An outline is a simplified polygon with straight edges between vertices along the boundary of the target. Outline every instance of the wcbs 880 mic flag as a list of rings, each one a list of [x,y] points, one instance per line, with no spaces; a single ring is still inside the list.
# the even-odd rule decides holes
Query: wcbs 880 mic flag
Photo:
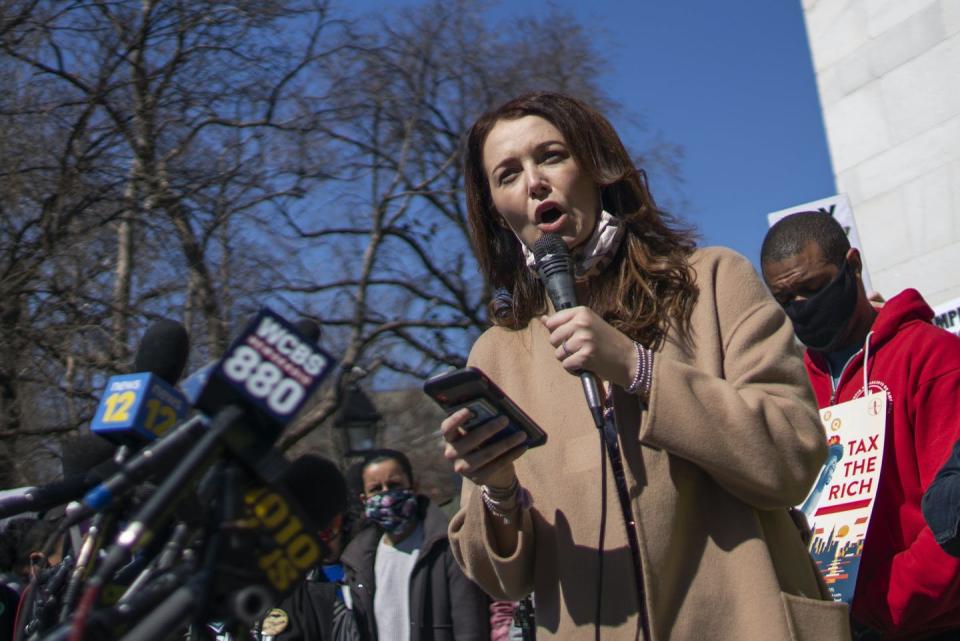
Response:
[[[330,370],[334,360],[311,340],[301,335],[298,327],[264,306],[210,371],[195,399],[194,407],[211,416],[227,404],[243,405],[259,425],[257,445],[269,447],[275,441],[283,427],[294,417]]]

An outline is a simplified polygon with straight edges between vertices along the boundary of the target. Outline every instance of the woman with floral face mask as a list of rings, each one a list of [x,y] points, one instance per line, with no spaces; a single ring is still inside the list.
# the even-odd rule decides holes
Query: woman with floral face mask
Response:
[[[371,640],[421,641],[447,639],[459,641],[489,639],[487,598],[479,588],[465,577],[452,556],[446,534],[447,520],[443,513],[424,496],[418,495],[410,462],[403,453],[393,450],[377,450],[366,455],[360,467],[362,485],[361,498],[368,525],[354,537],[341,556],[355,608]]]

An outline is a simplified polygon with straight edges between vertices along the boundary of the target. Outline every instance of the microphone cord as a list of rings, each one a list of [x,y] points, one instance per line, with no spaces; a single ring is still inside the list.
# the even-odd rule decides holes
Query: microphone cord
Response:
[[[39,588],[37,575],[33,575],[21,592],[14,618],[14,622],[13,641],[21,641],[24,637],[24,628],[28,622],[24,617],[33,615],[26,612],[27,609],[32,609],[36,593]]]
[[[646,615],[641,559],[636,524],[627,487],[622,458],[619,447],[618,432],[612,400],[612,391],[604,394],[595,375],[587,371],[580,371],[580,375],[586,402],[601,439],[601,457],[604,449],[609,457],[632,559],[636,589],[638,618],[637,639],[642,631],[644,640],[649,637]],[[579,305],[574,276],[573,260],[568,247],[560,235],[551,232],[543,234],[536,242],[533,248],[538,273],[548,296],[557,311],[571,308]],[[600,542],[598,546],[599,564],[595,637],[600,640],[600,620],[602,601],[603,561],[604,539],[607,515],[606,459],[601,463],[602,479],[601,483],[602,501],[601,505]]]
[[[607,516],[607,494],[606,459],[609,457],[625,528],[626,536],[631,554],[637,601],[637,624],[635,639],[650,639],[645,604],[645,592],[636,523],[631,506],[623,463],[618,441],[618,431],[611,390],[603,399],[604,410],[602,423],[598,421],[597,427],[601,438],[601,509],[600,540],[598,547],[598,581],[595,638],[599,641],[601,616],[604,542]]]
[[[608,492],[606,472],[606,456],[604,444],[602,438],[600,443],[601,475],[601,513],[599,529],[598,556],[598,564],[595,614],[595,641],[601,641],[601,615],[602,603],[605,536],[607,517],[607,496]]]

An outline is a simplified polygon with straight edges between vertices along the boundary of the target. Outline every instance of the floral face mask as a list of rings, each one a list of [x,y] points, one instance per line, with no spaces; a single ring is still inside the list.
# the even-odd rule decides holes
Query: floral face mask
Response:
[[[367,498],[365,502],[365,516],[375,522],[388,532],[392,533],[402,529],[417,515],[417,498],[413,491],[407,488],[394,488],[389,490],[375,494]]]

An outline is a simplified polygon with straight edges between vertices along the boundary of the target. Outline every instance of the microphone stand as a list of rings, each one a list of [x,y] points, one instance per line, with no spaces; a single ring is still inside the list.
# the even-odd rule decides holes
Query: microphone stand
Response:
[[[71,641],[81,641],[87,621],[103,587],[113,574],[124,565],[129,557],[151,540],[155,529],[162,523],[171,510],[177,506],[197,478],[220,457],[224,448],[221,439],[226,432],[244,422],[244,411],[238,407],[229,405],[218,412],[207,431],[140,509],[110,548],[106,557],[97,572],[89,581],[76,609],[72,626]]]
[[[218,412],[211,423],[210,427],[142,507],[110,549],[101,569],[100,576],[111,574],[120,567],[131,553],[143,547],[152,537],[156,528],[184,497],[188,489],[194,486],[195,482],[222,454],[224,449],[223,438],[231,429],[242,428],[245,418],[243,410],[231,405]]]
[[[185,563],[156,577],[138,593],[129,599],[112,607],[99,609],[90,613],[85,631],[86,636],[91,639],[109,641],[116,639],[119,633],[127,628],[130,622],[141,619],[160,602],[171,594],[196,571],[193,563]],[[43,641],[67,641],[71,631],[71,623],[65,623],[43,638]]]
[[[234,633],[235,638],[239,638],[262,613],[271,601],[270,597],[256,587],[243,586],[229,592],[225,600],[228,606],[217,612],[211,602],[215,592],[218,566],[226,553],[244,548],[245,538],[236,530],[245,528],[241,494],[245,473],[237,461],[229,459],[218,462],[213,474],[219,485],[218,515],[215,523],[208,529],[202,567],[180,587],[173,592],[122,637],[120,641],[165,641],[181,633],[184,622],[190,621],[192,626],[200,626],[225,614],[226,629]]]
[[[32,604],[32,619],[22,627],[25,638],[29,638],[35,634],[41,632],[55,624],[55,611],[65,583],[74,564],[74,557],[67,555],[57,567],[43,571],[43,576],[39,578],[36,587],[36,596]]]
[[[130,584],[117,603],[121,605],[129,601],[143,588],[160,575],[172,568],[184,550],[191,533],[190,527],[185,521],[176,524],[169,539],[154,562],[150,563]]]
[[[93,610],[102,588],[131,555],[150,545],[154,533],[165,521],[168,515],[188,497],[188,491],[206,473],[215,514],[205,522],[201,564],[199,568],[171,591],[161,593],[163,601],[149,600],[151,610],[137,608],[137,614],[145,612],[122,637],[120,641],[164,641],[180,635],[187,624],[197,626],[213,621],[224,622],[227,630],[243,635],[268,606],[291,589],[296,576],[284,584],[274,578],[263,564],[264,560],[284,558],[289,528],[278,530],[248,504],[261,496],[281,496],[282,490],[261,479],[259,474],[243,456],[263,430],[244,409],[228,405],[215,416],[208,430],[139,510],[111,547],[80,600],[69,635],[69,641],[82,641],[88,624],[97,621],[99,614]],[[300,537],[309,537],[308,519],[302,519],[279,498],[280,504]],[[159,578],[131,591],[131,602],[150,588]],[[122,610],[125,604],[119,602],[115,609]]]
[[[80,592],[83,580],[87,577],[91,569],[97,553],[102,546],[108,531],[112,529],[116,517],[110,512],[102,512],[95,515],[85,535],[80,549],[77,553],[77,561],[72,572],[61,602],[61,608],[58,620],[61,623],[67,620]]]
[[[222,536],[218,528],[210,530],[206,545],[204,562],[201,569],[188,579],[186,583],[171,593],[122,637],[120,641],[163,641],[176,635],[182,635],[184,621],[194,623],[205,621],[214,575],[216,560],[221,550]],[[220,505],[221,515],[229,508]]]

